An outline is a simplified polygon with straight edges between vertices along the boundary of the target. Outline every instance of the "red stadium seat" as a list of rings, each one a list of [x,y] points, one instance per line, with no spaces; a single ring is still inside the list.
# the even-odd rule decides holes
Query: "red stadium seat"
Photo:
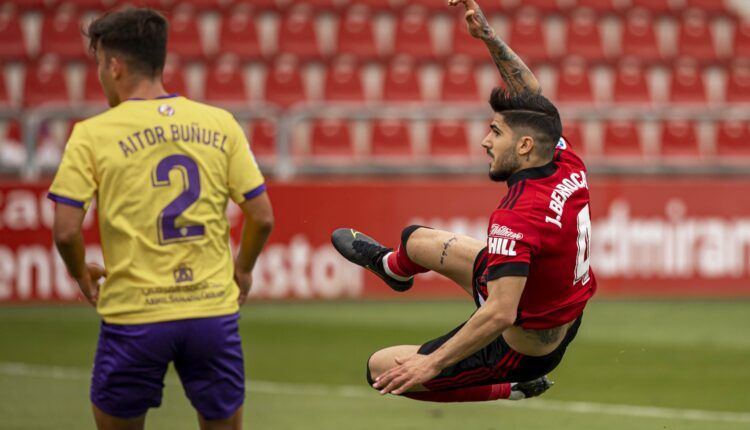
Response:
[[[219,43],[221,52],[228,53],[233,53],[243,60],[252,60],[260,58],[262,54],[258,33],[253,18],[253,10],[248,4],[240,4],[235,7],[229,12],[224,14],[222,19]]]
[[[381,12],[392,13],[397,10],[404,6],[404,0],[350,0],[350,4],[359,4],[367,6],[374,11]]]
[[[678,44],[678,55],[692,57],[702,62],[707,63],[715,62],[717,58],[717,53],[714,44],[713,33],[710,28],[705,13],[698,9],[690,9],[684,15],[679,29]]]
[[[307,59],[320,58],[321,54],[318,44],[317,37],[314,26],[312,8],[302,3],[299,3],[292,7],[283,21],[279,33],[279,42],[278,44],[279,52],[293,54],[302,59]]]
[[[373,32],[372,16],[368,7],[364,5],[355,4],[348,9],[344,15],[339,21],[337,34],[338,46],[337,53],[351,54],[363,59],[375,59],[378,55]]]
[[[41,53],[52,53],[58,55],[61,59],[68,60],[80,60],[86,58],[86,53],[85,42],[81,33],[81,17],[77,11],[73,3],[63,3],[54,13],[45,15],[42,26],[41,41]]]
[[[107,102],[107,100],[99,81],[97,67],[96,65],[90,65],[87,69],[85,78],[84,89],[84,102],[103,104]]]
[[[453,120],[440,120],[431,122],[429,144],[430,154],[434,156],[463,156],[468,157],[470,153],[468,145],[467,131],[464,125],[461,121]]]
[[[183,3],[175,7],[171,15],[169,28],[170,32],[168,40],[168,48],[169,52],[178,55],[184,60],[201,60],[205,59],[205,52],[202,45],[196,17],[193,7],[187,3]]]
[[[684,5],[688,8],[697,8],[703,10],[703,11],[712,15],[728,15],[732,13],[731,8],[728,4],[726,0],[685,0],[686,4]]]
[[[383,99],[387,101],[396,101],[401,102],[422,100],[421,91],[413,59],[404,55],[396,57],[390,64],[385,77],[383,93]]]
[[[488,55],[486,45],[469,34],[467,25],[464,19],[460,19],[456,18],[454,22],[452,49],[452,55],[462,55],[470,57],[472,60],[483,61],[487,61]]]
[[[648,11],[644,9],[635,9],[628,13],[623,26],[622,41],[621,52],[623,56],[636,57],[645,62],[659,62],[663,60],[663,56],[656,36],[655,27],[655,22]]]
[[[220,56],[208,73],[204,89],[204,99],[211,102],[224,103],[246,103],[249,99],[240,63],[238,57],[231,53],[227,53]]]
[[[594,101],[593,92],[586,62],[581,58],[571,57],[562,64],[558,75],[557,84],[557,101],[563,102],[580,103],[590,103]]]
[[[583,135],[580,123],[575,121],[564,121],[563,124],[562,135],[565,139],[572,147],[576,154],[582,155],[586,153],[587,149],[586,146],[586,142],[584,142]]]
[[[726,101],[733,103],[750,103],[750,60],[739,60],[732,64],[729,73],[726,94]]]
[[[441,97],[443,101],[450,102],[476,102],[480,99],[473,66],[471,60],[465,56],[458,55],[451,57],[446,65],[442,79]]]
[[[555,14],[560,12],[561,8],[558,0],[521,0],[519,3],[526,7],[532,7],[537,10],[545,14]]]
[[[717,125],[717,134],[716,145],[717,155],[724,156],[750,156],[750,127],[747,121],[724,121]]]
[[[407,54],[418,60],[427,60],[435,58],[435,54],[433,46],[429,24],[429,17],[425,9],[419,6],[411,6],[406,8],[396,23],[396,29],[394,47],[394,54]]]
[[[545,33],[539,13],[534,8],[522,8],[517,14],[516,19],[512,20],[509,43],[522,59],[529,64],[546,60],[550,57],[545,38]]]
[[[615,81],[613,95],[613,101],[620,103],[648,103],[652,102],[646,76],[640,63],[636,58],[624,59],[616,70]]]
[[[59,60],[54,54],[46,54],[27,69],[24,84],[24,105],[29,107],[38,106],[46,104],[54,104],[69,103],[69,98],[67,88],[62,69],[60,65]]]
[[[608,121],[604,127],[603,152],[604,156],[625,157],[639,157],[643,155],[641,138],[636,123],[629,121]]]
[[[275,142],[276,134],[276,125],[273,121],[265,120],[255,120],[248,123],[249,133],[249,139],[250,147],[255,157],[261,161],[271,159],[276,156],[276,146]]]
[[[16,13],[15,6],[11,3],[4,3],[0,9],[0,58],[7,60],[21,60],[27,58],[27,52],[25,47],[23,35],[20,23],[21,23],[20,15]]]
[[[298,67],[298,61],[293,55],[287,54],[279,56],[273,66],[268,72],[266,77],[265,92],[266,90],[265,99],[270,102],[275,103],[283,107],[288,107],[295,103],[304,101],[307,99],[302,77]]]
[[[600,14],[608,14],[615,13],[618,9],[618,4],[617,0],[577,0],[576,7],[583,7],[591,9]]]
[[[605,57],[603,46],[601,33],[596,14],[592,9],[581,8],[574,11],[568,21],[566,37],[567,54],[572,55],[579,56],[591,62],[603,61]]]
[[[745,58],[750,57],[750,18],[746,18],[738,23],[734,32],[733,47],[733,56],[737,58],[741,57]]]
[[[6,87],[5,81],[5,77],[4,72],[2,67],[0,67],[0,108],[7,107],[12,104]]]
[[[253,6],[254,10],[261,11],[277,11],[281,6],[279,1],[275,0],[234,0],[231,2],[235,5],[248,5]]]
[[[701,72],[694,59],[686,58],[681,58],[676,63],[672,74],[670,88],[670,101],[677,103],[707,103],[706,90]]]
[[[176,56],[169,55],[166,60],[164,69],[162,75],[162,82],[166,91],[170,93],[175,93],[184,96],[188,96],[187,88],[180,62]]]
[[[24,11],[28,11],[30,10],[35,11],[39,11],[44,9],[49,3],[45,0],[17,0],[15,3],[19,10]]]
[[[678,120],[665,121],[662,125],[661,138],[661,154],[664,156],[695,157],[699,155],[698,141],[694,123],[690,121]]]
[[[390,120],[381,120],[374,123],[372,128],[371,153],[376,156],[396,156],[407,157],[412,154],[412,146],[409,132],[405,121],[396,119]]]
[[[339,119],[326,119],[313,122],[313,126],[311,146],[311,153],[315,156],[342,156],[351,157],[354,153],[349,122]]]
[[[334,59],[329,67],[327,68],[325,82],[325,99],[329,101],[364,101],[364,94],[361,76],[361,72],[355,59],[350,56],[341,56]]]
[[[656,14],[664,15],[670,13],[672,9],[671,7],[670,0],[631,0],[631,7],[635,8],[640,7],[644,8]]]

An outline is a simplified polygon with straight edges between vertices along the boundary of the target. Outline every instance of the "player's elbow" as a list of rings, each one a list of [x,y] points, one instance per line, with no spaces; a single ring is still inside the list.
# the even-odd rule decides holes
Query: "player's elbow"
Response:
[[[251,215],[252,222],[258,230],[266,233],[270,233],[274,227],[275,221],[273,214],[273,212],[269,210],[270,211],[264,211],[261,213],[256,213]]]
[[[492,315],[490,319],[490,324],[499,332],[501,332],[515,323],[515,315],[509,312],[499,312]]]
[[[72,226],[58,225],[53,226],[53,238],[54,242],[58,245],[68,245],[74,242],[78,238],[81,233],[80,229]]]

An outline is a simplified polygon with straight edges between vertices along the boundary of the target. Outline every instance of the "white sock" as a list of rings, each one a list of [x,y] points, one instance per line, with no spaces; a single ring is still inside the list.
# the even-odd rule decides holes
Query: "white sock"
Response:
[[[399,281],[404,282],[409,280],[414,277],[412,276],[408,277],[404,277],[396,274],[392,272],[388,265],[388,257],[394,252],[390,252],[384,256],[382,260],[384,271],[391,277]]]

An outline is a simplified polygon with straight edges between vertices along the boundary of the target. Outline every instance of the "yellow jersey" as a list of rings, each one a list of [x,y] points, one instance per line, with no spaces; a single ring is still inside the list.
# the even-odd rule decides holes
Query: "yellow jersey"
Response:
[[[242,129],[229,112],[177,96],[166,96],[150,100],[129,100],[103,113],[76,124],[67,143],[59,168],[49,191],[49,198],[57,202],[88,209],[92,199],[96,198],[103,257],[109,275],[100,288],[97,310],[106,322],[116,324],[136,324],[183,319],[227,315],[238,311],[238,288],[234,280],[233,259],[229,245],[229,227],[225,212],[229,196],[238,204],[265,192],[264,179],[254,159]]]

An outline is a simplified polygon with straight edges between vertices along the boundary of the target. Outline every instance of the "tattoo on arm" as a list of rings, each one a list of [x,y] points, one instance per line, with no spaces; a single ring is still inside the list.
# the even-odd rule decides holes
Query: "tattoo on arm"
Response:
[[[452,243],[457,241],[457,240],[456,236],[453,236],[447,241],[443,243],[443,248],[440,259],[440,266],[444,265],[444,260],[448,255],[448,249],[452,244]]]
[[[502,40],[497,36],[494,30],[490,25],[480,9],[477,7],[475,16],[482,27],[482,37],[490,52],[492,58],[503,80],[506,84],[508,89],[511,93],[517,93],[527,91],[541,93],[541,86],[533,74],[517,54]]]

